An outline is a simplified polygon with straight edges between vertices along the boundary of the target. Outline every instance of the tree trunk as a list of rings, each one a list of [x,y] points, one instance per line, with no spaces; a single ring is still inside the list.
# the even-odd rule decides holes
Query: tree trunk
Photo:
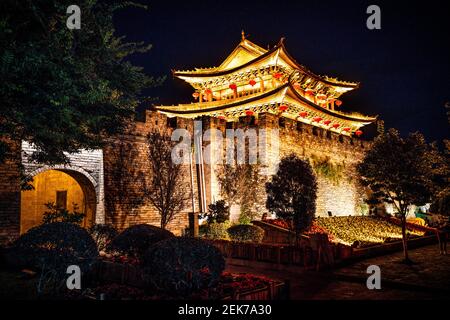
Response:
[[[405,262],[409,262],[410,261],[409,258],[407,245],[406,228],[406,216],[402,214],[401,220],[402,234],[403,249],[404,255],[404,260]]]

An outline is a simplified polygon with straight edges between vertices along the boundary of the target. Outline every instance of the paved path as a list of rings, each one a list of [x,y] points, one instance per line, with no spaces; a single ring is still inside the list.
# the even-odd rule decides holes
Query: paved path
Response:
[[[244,267],[229,265],[226,270],[233,272],[245,272],[264,275],[281,280],[289,280],[291,284],[291,299],[298,300],[310,299],[315,300],[327,299],[338,300],[353,300],[368,299],[372,300],[421,299],[450,299],[450,255],[444,256],[439,255],[437,244],[410,250],[410,258],[417,263],[410,266],[400,263],[402,256],[402,252],[368,259],[330,272],[299,271],[298,273]],[[381,290],[370,290],[366,288],[367,266],[377,264],[381,270]]]

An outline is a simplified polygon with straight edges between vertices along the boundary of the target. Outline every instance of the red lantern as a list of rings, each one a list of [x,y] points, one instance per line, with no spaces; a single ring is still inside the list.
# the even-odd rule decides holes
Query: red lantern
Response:
[[[208,88],[209,89],[205,89],[205,94],[211,94],[212,92],[212,90]]]
[[[323,122],[325,125],[329,125],[331,122],[331,120],[326,120]]]
[[[346,127],[342,129],[342,130],[347,132],[351,130],[351,128],[350,127]]]
[[[195,92],[191,95],[196,99],[199,97],[199,93],[197,92]]]
[[[218,119],[223,120],[227,119],[226,118],[224,115],[220,115],[219,114]]]
[[[318,122],[319,122],[323,119],[320,117],[315,117],[314,116],[313,121]]]
[[[336,100],[335,103],[337,107],[338,105],[338,107],[342,105],[342,101],[340,100]]]
[[[245,113],[247,116],[251,116],[255,113],[251,110],[246,110]]]
[[[314,93],[315,92],[311,89],[307,89],[306,88],[305,93],[309,95],[313,95]]]
[[[362,132],[364,131],[359,130],[355,131],[355,135],[359,137],[360,136],[364,133]]]
[[[253,86],[257,83],[256,82],[254,79],[251,79],[249,82],[250,85]]]
[[[288,108],[288,106],[286,105],[280,105],[279,108],[280,111],[283,112],[287,110]]]
[[[304,118],[309,114],[305,111],[303,111],[299,113],[300,117]]]
[[[236,90],[237,89],[237,85],[233,83],[229,85],[229,88],[233,90]]]
[[[336,129],[341,125],[339,123],[335,123],[331,126]]]
[[[273,77],[278,80],[279,79],[283,76],[282,75],[281,73],[275,73],[274,72]]]

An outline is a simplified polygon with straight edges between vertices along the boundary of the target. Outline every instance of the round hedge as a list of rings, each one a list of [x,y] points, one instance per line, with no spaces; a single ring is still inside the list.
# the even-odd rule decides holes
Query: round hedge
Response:
[[[8,260],[9,264],[15,267],[21,268],[25,267],[40,270],[46,269],[54,271],[62,275],[66,274],[67,267],[71,265],[78,265],[84,272],[88,269],[98,256],[98,252],[96,244],[88,232],[88,231],[75,224],[64,222],[56,222],[40,225],[29,230],[15,241],[9,249]]]
[[[127,228],[111,241],[111,243],[107,246],[107,250],[111,252],[116,252],[140,259],[141,259],[146,250],[152,245],[163,240],[174,237],[174,236],[171,232],[158,227],[146,224],[139,224]]]
[[[143,270],[150,285],[164,292],[173,293],[175,292],[181,295],[185,295],[196,291],[202,289],[214,287],[217,283],[225,267],[225,261],[220,251],[212,245],[200,239],[182,237],[164,240],[151,247],[145,254],[143,264]]]
[[[105,251],[107,247],[115,237],[119,234],[116,228],[113,226],[109,224],[95,224],[88,229],[88,230],[93,239],[96,243],[99,251]]]
[[[239,242],[256,242],[258,243],[262,241],[264,236],[264,230],[260,227],[254,225],[244,224],[235,225],[227,229],[227,231],[231,239],[231,240]]]
[[[216,240],[228,240],[229,238],[227,230],[230,226],[232,224],[228,221],[220,223],[209,223],[206,228],[205,234],[204,234],[206,238]]]

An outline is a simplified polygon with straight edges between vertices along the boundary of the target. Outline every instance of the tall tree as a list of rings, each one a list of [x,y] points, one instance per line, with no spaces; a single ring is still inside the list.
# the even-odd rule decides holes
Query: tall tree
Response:
[[[289,222],[294,229],[297,237],[310,226],[314,217],[316,207],[317,191],[317,181],[310,164],[293,154],[282,158],[279,164],[278,171],[266,185],[267,198],[266,205],[267,209],[272,212],[278,217]]]
[[[142,43],[126,43],[123,37],[116,37],[113,22],[113,13],[117,10],[133,4],[122,4],[109,1],[85,0],[75,1],[81,10],[81,29],[69,29],[66,24],[68,17],[67,8],[75,2],[68,0],[2,0],[0,4],[0,45],[2,49],[0,53],[0,138],[31,141],[38,150],[31,155],[32,160],[52,164],[69,162],[64,152],[74,153],[81,149],[92,149],[101,147],[105,137],[118,133],[123,129],[140,101],[139,95],[142,88],[158,84],[162,79],[156,80],[145,75],[140,68],[133,65],[125,59],[134,53],[147,51],[151,47]],[[5,159],[9,146],[0,139],[0,162]]]
[[[418,133],[411,133],[407,138],[402,138],[397,130],[391,129],[384,134],[377,137],[361,163],[357,167],[363,185],[370,187],[375,198],[380,202],[390,203],[394,206],[401,221],[404,256],[404,261],[409,263],[406,229],[406,217],[410,207],[414,205],[423,205],[429,202],[444,174],[444,165],[443,158],[434,144],[427,144],[422,134]]]
[[[150,167],[150,172],[151,180],[146,192],[148,198],[152,204],[158,211],[161,217],[161,228],[165,229],[168,223],[188,205],[190,197],[189,190],[189,185],[186,180],[187,173],[182,163],[177,163],[172,160],[172,151],[175,143],[170,140],[170,135],[155,131],[149,134],[148,139],[148,148],[149,146],[148,156]]]

